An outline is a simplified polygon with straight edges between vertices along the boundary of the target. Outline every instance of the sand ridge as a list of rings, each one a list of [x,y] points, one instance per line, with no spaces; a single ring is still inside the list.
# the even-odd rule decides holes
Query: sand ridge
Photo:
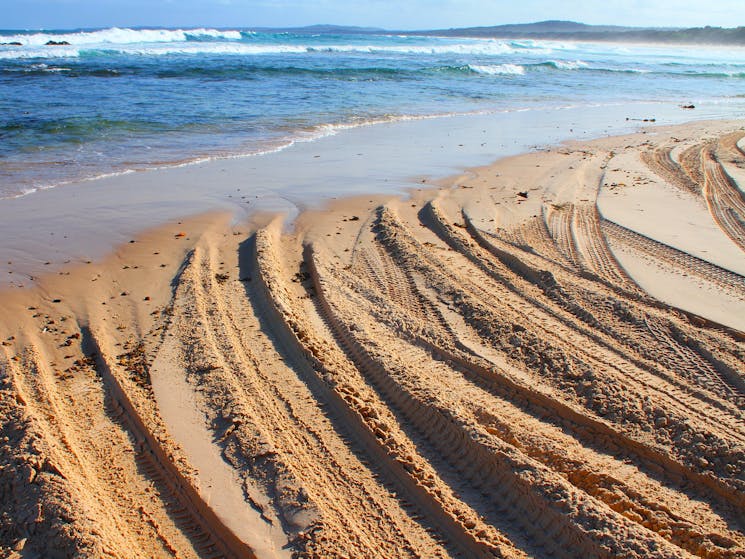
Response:
[[[218,214],[172,224],[135,238],[102,263],[80,265],[39,281],[38,288],[2,292],[1,348],[0,543],[7,556],[154,557],[676,557],[733,558],[745,555],[745,338],[734,307],[722,316],[691,311],[674,293],[662,301],[623,262],[651,262],[660,273],[705,285],[710,300],[745,301],[745,279],[732,259],[710,261],[686,251],[686,239],[673,246],[633,227],[634,193],[663,184],[695,199],[724,234],[712,241],[740,253],[745,210],[733,166],[741,165],[743,133],[738,123],[700,124],[555,148],[504,160],[399,199],[360,195],[305,214],[289,225],[281,216],[260,215],[244,225]],[[609,220],[602,212],[619,188],[627,194]],[[647,206],[656,228],[665,227],[664,211]]]

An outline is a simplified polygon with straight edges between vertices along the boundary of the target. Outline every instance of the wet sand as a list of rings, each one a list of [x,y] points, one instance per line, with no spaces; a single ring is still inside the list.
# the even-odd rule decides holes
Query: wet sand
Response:
[[[559,107],[552,109],[457,115],[440,118],[407,120],[352,128],[309,142],[298,141],[285,149],[260,155],[211,160],[71,183],[16,198],[0,200],[0,285],[29,286],[29,276],[36,277],[68,263],[98,260],[145,229],[208,211],[230,211],[238,221],[258,212],[285,212],[291,220],[304,210],[318,208],[328,201],[364,192],[376,192],[392,196],[405,193],[409,188],[444,178],[471,167],[487,164],[500,158],[530,151],[569,139],[582,140],[637,131],[647,118],[655,116],[657,123],[679,124],[688,119],[715,119],[730,113],[722,106],[698,107],[694,113],[666,103],[640,103],[603,106]]]
[[[8,556],[221,557],[741,557],[745,552],[745,406],[745,204],[738,178],[745,167],[742,122],[709,122],[560,146],[499,161],[405,195],[379,194],[337,200],[293,219],[267,212],[238,223],[231,212],[211,213],[167,224],[127,240],[105,259],[63,267],[38,278],[31,287],[0,292],[0,458],[0,545]]]

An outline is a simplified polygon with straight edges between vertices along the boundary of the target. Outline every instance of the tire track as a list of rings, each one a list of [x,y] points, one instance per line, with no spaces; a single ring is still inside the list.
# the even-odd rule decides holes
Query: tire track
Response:
[[[388,211],[381,216],[391,230],[383,239],[401,265],[420,269],[434,289],[454,302],[458,310],[488,345],[497,342],[497,348],[541,376],[549,376],[561,389],[602,415],[615,416],[615,422],[628,428],[647,422],[655,423],[654,408],[640,410],[631,402],[638,397],[628,390],[628,383],[637,384],[642,392],[652,389],[664,410],[668,427],[658,431],[657,437],[668,446],[672,444],[676,454],[686,462],[698,460],[698,456],[690,453],[690,449],[679,442],[694,436],[695,430],[688,432],[690,428],[682,418],[693,415],[702,424],[710,423],[719,427],[732,423],[732,418],[711,408],[701,413],[702,403],[668,385],[660,385],[659,379],[638,377],[641,371],[614,357],[598,363],[596,353],[580,351],[582,361],[558,348],[564,343],[570,343],[574,349],[593,346],[566,332],[562,333],[559,347],[545,341],[557,335],[556,330],[542,330],[539,337],[531,332],[532,326],[512,326],[497,319],[493,312],[485,309],[503,307],[505,298],[495,299],[493,295],[496,284],[484,293],[481,287],[473,286],[474,292],[489,301],[484,307],[456,285],[468,285],[463,276],[453,283],[445,278],[444,267],[436,264],[431,269],[422,256],[428,252],[409,237]],[[678,464],[677,470],[715,490],[721,498],[734,503],[744,500],[738,490],[733,493],[731,483],[735,482],[731,475],[726,483],[710,473],[701,475],[689,466]],[[618,374],[622,384],[617,385],[591,372],[595,368],[606,376]],[[730,436],[740,441],[743,435],[739,429],[741,422],[737,422],[738,429],[729,429]],[[580,381],[582,375],[588,375],[596,380],[591,386]],[[527,310],[517,309],[519,315],[530,316]],[[724,468],[725,463],[718,460],[716,468]],[[718,443],[724,452],[727,444],[722,441]],[[663,458],[663,462],[669,467],[669,458]],[[534,325],[545,321],[532,319]],[[649,416],[643,420],[640,414]],[[413,243],[409,249],[406,243]],[[664,450],[658,456],[664,457]],[[602,387],[600,394],[595,391]]]
[[[269,312],[275,317],[273,322],[283,330],[278,334],[289,347],[294,347],[305,356],[307,363],[304,367],[306,381],[339,418],[341,423],[354,434],[354,438],[368,456],[372,457],[386,478],[393,482],[404,494],[407,501],[411,503],[446,537],[449,544],[454,546],[470,557],[517,556],[518,552],[510,550],[505,540],[496,544],[486,541],[471,531],[475,526],[451,516],[438,500],[421,481],[411,475],[411,471],[418,473],[412,468],[407,468],[408,461],[389,454],[379,441],[381,427],[376,424],[377,432],[366,423],[361,409],[359,415],[349,404],[351,398],[336,390],[324,378],[334,375],[315,354],[311,348],[306,348],[299,336],[305,337],[302,327],[297,322],[280,292],[280,280],[275,274],[267,273],[274,259],[271,241],[266,233],[258,232],[256,244],[256,270],[260,271],[259,285]],[[307,260],[312,277],[316,276],[311,257]],[[368,421],[375,418],[368,414]]]
[[[654,319],[655,328],[651,328],[650,316],[668,308],[636,293],[618,289],[600,278],[594,281],[554,266],[550,262],[522,252],[514,254],[510,246],[495,238],[488,239],[464,216],[467,231],[480,247],[519,277],[536,286],[558,307],[570,313],[589,327],[581,329],[583,334],[627,359],[691,393],[702,396],[699,392],[702,387],[714,392],[717,398],[704,397],[707,403],[736,414],[741,407],[741,396],[745,395],[745,386],[736,370],[722,362],[684,333],[669,320]],[[675,375],[665,374],[656,367],[657,362],[694,385],[682,384]],[[473,250],[461,243],[459,249],[480,264]],[[662,322],[668,330],[678,332],[676,340],[662,332]],[[578,327],[554,311],[554,316],[569,327]],[[718,398],[731,399],[737,407],[725,406]],[[488,262],[480,266],[490,275],[492,270]],[[457,232],[451,227],[442,233],[451,236]],[[553,312],[538,301],[533,299],[534,304]],[[530,299],[529,292],[522,290],[523,296]],[[702,374],[706,381],[700,382]],[[553,273],[545,268],[553,268]],[[626,349],[621,350],[619,343]]]
[[[679,157],[680,165],[683,170],[697,187],[698,191],[701,191],[705,182],[705,177],[703,167],[702,154],[705,144],[695,144],[683,151]]]
[[[585,269],[606,280],[609,284],[621,286],[627,291],[636,290],[636,285],[613,255],[606,243],[600,227],[600,217],[596,205],[584,204],[575,207],[573,225],[574,238],[581,254]]]
[[[668,347],[679,357],[682,364],[689,367],[689,374],[695,378],[707,389],[718,394],[732,397],[739,396],[739,398],[735,398],[735,402],[740,408],[745,401],[742,397],[745,396],[745,383],[737,376],[735,370],[723,375],[707,360],[688,346],[680,343],[672,337],[659,321],[645,316],[644,321],[649,331],[661,343]]]
[[[634,249],[649,255],[656,259],[688,274],[693,274],[705,280],[731,292],[737,297],[745,299],[745,276],[719,266],[645,236],[605,218],[602,218],[601,225],[602,231],[614,241],[620,242]]]
[[[741,157],[742,153],[738,145],[740,133],[726,134],[718,140],[694,145],[686,149],[680,156],[680,165],[673,161],[670,147],[658,148],[651,153],[647,152],[642,154],[642,160],[654,171],[672,184],[697,196],[703,197],[713,219],[724,233],[739,247],[745,251],[745,197],[734,181],[729,175],[721,162],[724,159]]]
[[[739,189],[734,181],[728,174],[716,156],[716,148],[708,145],[702,152],[702,158],[704,174],[703,193],[711,214],[715,221],[722,230],[741,250],[745,252],[745,196]]]
[[[743,159],[745,156],[745,148],[741,147],[742,140],[745,139],[742,132],[736,132],[731,134],[726,134],[719,138],[716,150],[717,154],[717,158],[721,161],[725,159],[730,159],[733,163],[738,164],[745,163]]]
[[[95,353],[95,367],[107,387],[111,400],[111,412],[115,418],[125,424],[135,440],[137,451],[137,460],[148,475],[166,489],[166,502],[171,499],[178,504],[170,511],[174,518],[182,527],[185,533],[194,543],[198,551],[205,556],[231,558],[255,558],[253,551],[243,542],[221,521],[196,489],[173,462],[140,416],[121,383],[112,370],[111,362],[103,352],[91,330],[86,326],[81,326],[82,345],[89,353]]]
[[[369,350],[368,336],[380,341],[385,332],[395,332],[390,328],[373,332],[374,324],[380,324],[380,317],[373,317],[373,323],[354,328],[349,328],[351,317],[344,317],[343,309],[351,306],[340,301],[345,289],[337,282],[332,282],[328,275],[325,281],[328,292],[318,295],[328,298],[337,332],[347,340],[347,345],[356,356],[358,367],[365,370],[382,389],[391,403],[399,407],[408,420],[420,424],[419,431],[428,438],[453,466],[486,494],[491,475],[502,476],[499,464],[493,466],[497,473],[484,476],[485,460],[496,460],[470,447],[471,437],[476,437],[473,425],[460,411],[465,407],[479,409],[482,415],[489,409],[501,410],[509,403],[496,401],[492,395],[485,398],[484,393],[460,382],[461,376],[437,358],[433,361],[426,350],[427,344],[421,340],[410,346],[389,334],[384,344],[376,344],[374,350]],[[482,433],[490,442],[485,449],[497,444],[501,445],[496,455],[501,457],[508,452],[511,460],[528,458],[501,438],[499,443]],[[531,468],[536,468],[548,479],[536,481],[537,472],[531,470],[531,477],[542,489],[546,484],[561,483],[550,472],[531,462]],[[495,503],[499,510],[508,510],[528,500],[522,492],[528,487],[519,489],[521,497],[503,496],[510,504]],[[565,554],[568,550],[565,540],[558,542],[544,542],[543,552]],[[589,515],[596,513],[603,516],[608,523],[620,520],[582,501],[581,509]],[[529,540],[540,536],[541,527],[531,523],[521,525],[521,530],[527,531]],[[474,460],[481,461],[478,470],[482,472],[481,477],[474,477],[469,470],[474,468]],[[350,301],[361,311],[365,304],[353,296]],[[561,514],[572,516],[572,522],[582,525],[582,521],[565,509]],[[449,397],[433,388],[438,386],[449,387]],[[585,541],[580,535],[566,536],[577,545],[576,538]],[[510,468],[526,469],[527,465],[517,466],[512,461]],[[378,307],[376,300],[368,311]],[[456,394],[459,401],[448,401]],[[572,498],[583,500],[581,493]],[[562,486],[569,493],[575,490]],[[425,384],[420,380],[423,374],[426,379]],[[543,511],[540,516],[545,516],[550,511]],[[359,325],[359,313],[355,319]],[[432,422],[440,428],[432,428]],[[523,418],[522,412],[514,411]],[[601,552],[596,548],[593,555]],[[440,379],[438,373],[446,375]],[[500,478],[500,485],[506,483]]]
[[[228,423],[227,429],[220,429],[215,435],[222,440],[234,466],[256,480],[262,480],[284,526],[294,537],[295,548],[311,556],[322,556],[340,549],[352,550],[361,557],[395,553],[402,557],[426,555],[435,557],[447,555],[434,539],[408,515],[369,469],[376,461],[352,452],[356,446],[345,421],[335,415],[332,392],[304,360],[309,350],[283,336],[301,326],[291,308],[291,296],[278,265],[280,261],[267,232],[260,232],[243,247],[242,273],[251,275],[252,281],[247,283],[220,281],[216,262],[222,257],[208,251],[198,254],[193,269],[186,272],[183,285],[191,285],[196,291],[197,306],[187,302],[187,308],[195,308],[205,326],[204,338],[213,348],[198,353],[210,354],[210,375],[228,378],[223,398],[217,390],[208,399],[218,405],[217,419]],[[281,307],[286,312],[279,323],[276,309]],[[271,293],[265,289],[264,285],[272,285]],[[263,513],[272,518],[265,507]]]
[[[550,315],[563,325],[574,330],[622,358],[687,392],[690,396],[699,397],[708,404],[731,414],[738,414],[738,408],[726,405],[717,398],[705,397],[700,393],[700,385],[689,386],[674,375],[660,370],[655,364],[663,357],[663,361],[669,361],[675,371],[681,370],[680,356],[683,348],[676,352],[660,355],[654,336],[649,335],[648,328],[642,317],[646,314],[632,308],[633,303],[624,303],[609,296],[604,300],[594,297],[585,302],[581,300],[583,292],[567,282],[568,287],[564,288],[548,270],[534,269],[528,263],[506,252],[507,246],[499,250],[491,244],[484,253],[479,253],[480,242],[475,246],[456,229],[449,225],[434,203],[429,203],[423,210],[430,224],[447,244],[465,256],[488,276],[507,287],[511,292]],[[681,368],[690,367],[705,374],[713,374],[712,381],[722,382],[711,366],[705,367],[699,355],[694,361],[684,361]],[[537,285],[549,300],[545,301],[537,294],[524,287],[517,287],[522,277],[530,284]],[[553,308],[550,301],[585,323],[590,329],[583,327]],[[494,269],[498,263],[487,258],[492,255],[518,277],[505,277],[506,270]],[[639,336],[649,341],[651,348],[644,347],[640,352]],[[612,308],[612,312],[605,311],[599,301]],[[602,286],[595,285],[594,293],[602,292]],[[476,234],[473,227],[467,225],[467,230]],[[619,347],[619,342],[625,342],[627,347]],[[631,326],[632,334],[627,333]]]
[[[557,245],[548,228],[547,206],[543,205],[541,209],[541,215],[533,217],[521,224],[508,230],[500,228],[494,233],[483,231],[486,235],[502,240],[525,252],[538,255],[565,269],[576,271],[571,262],[567,260]]]
[[[544,213],[548,229],[557,247],[567,261],[573,266],[578,269],[582,269],[582,261],[576,243],[572,226],[574,211],[574,205],[567,203],[560,205],[553,204],[545,207]]]
[[[458,382],[458,378],[445,378],[438,381],[431,371],[426,375],[432,386],[449,386],[451,393],[459,395],[459,403],[443,404],[446,409],[476,408],[475,415],[488,418],[487,430],[553,469],[559,471],[577,487],[603,502],[612,509],[648,528],[653,525],[664,538],[695,554],[703,556],[736,556],[740,547],[734,540],[735,534],[725,537],[713,527],[708,534],[695,523],[689,523],[680,516],[671,513],[671,509],[695,511],[692,502],[685,504],[671,497],[672,502],[663,504],[644,496],[645,491],[627,486],[625,482],[613,477],[613,472],[619,472],[623,478],[628,478],[628,466],[596,453],[594,469],[592,460],[576,461],[566,459],[564,454],[574,447],[577,456],[591,452],[588,445],[592,439],[585,432],[578,441],[562,433],[567,427],[566,421],[557,423],[558,431],[552,431],[554,417],[568,417],[567,409],[556,411],[552,397],[542,399],[552,407],[543,407],[530,389],[514,390],[507,384],[498,382],[502,375],[485,364],[475,364],[473,355],[468,356],[445,349],[426,337],[425,330],[401,330],[403,318],[398,312],[380,311],[382,299],[372,296],[368,301],[367,313],[372,315],[375,321],[387,325],[389,331],[402,335],[414,345],[427,349],[435,355],[435,362],[446,362],[453,368],[450,374],[457,377],[462,372],[469,381],[489,391],[492,397],[486,399]],[[420,357],[418,363],[411,350],[395,347],[395,341],[389,340],[384,346],[397,356],[406,355],[409,370],[432,371],[432,361],[428,356]],[[648,495],[658,495],[666,490],[659,487],[649,490],[649,484],[656,485],[651,479],[642,475],[641,483]],[[704,522],[699,516],[699,523],[717,526],[716,516]],[[353,306],[361,312],[366,305],[356,298]],[[336,284],[328,289],[334,293],[343,291],[341,285]],[[526,439],[538,441],[532,446],[519,443]],[[575,424],[572,433],[584,431]],[[385,359],[386,364],[395,359],[390,356]],[[355,282],[349,280],[350,290]],[[505,418],[508,408],[513,410]],[[549,441],[545,433],[551,433]],[[512,408],[515,401],[519,407]],[[611,455],[617,454],[617,447]]]
[[[642,161],[653,171],[671,185],[675,186],[682,190],[698,197],[701,195],[701,185],[693,180],[689,174],[684,170],[682,166],[673,159],[672,152],[673,146],[663,146],[650,151],[641,152]]]

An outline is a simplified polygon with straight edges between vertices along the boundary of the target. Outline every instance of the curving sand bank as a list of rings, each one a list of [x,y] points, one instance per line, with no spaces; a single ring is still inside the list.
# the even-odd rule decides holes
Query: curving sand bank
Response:
[[[702,123],[580,144],[509,158],[399,200],[366,195],[301,215],[290,228],[277,216],[261,215],[237,227],[222,213],[174,223],[133,239],[101,263],[79,264],[39,280],[37,287],[0,293],[0,547],[9,557],[677,557],[732,558],[745,556],[745,198],[739,178],[745,166],[742,123]]]

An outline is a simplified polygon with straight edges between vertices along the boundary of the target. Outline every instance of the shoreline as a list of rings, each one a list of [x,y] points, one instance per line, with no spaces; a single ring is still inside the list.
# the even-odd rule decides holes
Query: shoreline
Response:
[[[647,104],[453,116],[444,118],[407,120],[353,128],[309,142],[299,143],[278,152],[126,174],[61,186],[19,198],[0,201],[0,283],[8,285],[9,271],[22,276],[37,276],[45,272],[45,265],[100,258],[131,236],[161,223],[212,210],[233,211],[238,221],[253,212],[286,211],[295,216],[304,209],[337,197],[364,192],[403,193],[414,185],[458,174],[461,170],[564,141],[585,140],[637,129],[654,112],[658,124],[692,117],[705,118],[708,113],[691,114],[666,104]],[[518,130],[517,137],[502,130]]]
[[[711,130],[744,129],[736,120],[693,122],[681,125],[660,125],[645,131],[584,141],[570,140],[536,151],[506,156],[486,165],[469,168],[460,173],[438,178],[411,180],[409,184],[391,192],[349,194],[341,197],[331,196],[303,209],[280,210],[260,209],[240,215],[234,208],[216,208],[176,217],[165,222],[127,235],[119,235],[120,239],[110,250],[94,259],[80,258],[50,265],[38,275],[32,275],[25,285],[0,284],[0,297],[11,295],[17,291],[46,290],[48,283],[57,284],[60,277],[86,274],[91,265],[106,269],[122,250],[143,238],[157,241],[157,245],[166,244],[172,238],[192,249],[202,233],[181,235],[187,230],[203,231],[216,223],[229,222],[236,231],[258,231],[276,219],[281,219],[285,231],[293,235],[312,227],[308,224],[326,214],[338,214],[341,208],[355,207],[363,213],[372,211],[375,205],[393,201],[423,204],[429,199],[451,194],[456,190],[469,188],[502,166],[510,167],[512,162],[534,157],[541,160],[541,154],[569,150],[584,150],[586,145],[620,144],[623,138],[635,139],[647,134],[675,136],[675,130],[690,128],[697,125],[715,135]],[[671,185],[663,181],[658,184],[658,190],[632,194],[620,207],[613,207],[626,192],[619,193],[615,188],[600,188],[598,202],[601,217],[622,224],[634,233],[660,243],[670,249],[745,279],[745,260],[739,259],[741,252],[717,227],[709,215],[704,200],[684,196]],[[702,305],[688,307],[679,300],[668,300],[655,290],[652,278],[656,273],[636,259],[629,260],[619,244],[616,248],[616,258],[634,268],[636,281],[640,281],[650,293],[684,312],[716,324],[719,317],[708,314]],[[500,217],[503,221],[497,228],[513,226],[526,218],[527,212],[513,207]],[[669,201],[676,203],[673,226],[659,212],[669,210]],[[654,213],[652,222],[640,212],[639,205],[649,204]],[[700,283],[696,289],[704,288],[710,291],[711,287]],[[726,328],[734,328],[725,320],[721,325]],[[745,333],[745,321],[738,329]],[[514,184],[510,196],[519,188]],[[501,199],[508,202],[509,195]],[[520,181],[513,175],[512,181]]]
[[[87,183],[96,182],[137,173],[161,172],[186,167],[218,164],[222,161],[249,159],[278,153],[291,148],[297,144],[311,143],[355,129],[385,125],[393,125],[410,121],[428,121],[458,118],[496,117],[513,113],[550,113],[556,111],[574,111],[584,108],[612,108],[625,107],[633,111],[635,106],[659,107],[667,113],[674,106],[668,101],[618,102],[596,102],[581,107],[575,104],[568,104],[550,108],[543,106],[516,107],[504,109],[482,109],[471,111],[444,113],[393,115],[374,118],[368,120],[318,124],[308,129],[301,129],[286,137],[274,138],[255,149],[213,154],[199,153],[184,158],[166,162],[158,162],[140,167],[118,169],[98,174],[69,179],[59,183],[37,185],[11,196],[0,198],[0,201],[21,198],[48,190]],[[626,118],[628,132],[641,127],[653,125],[657,119],[642,118],[639,112],[636,117]],[[714,114],[709,107],[709,115],[691,120],[727,120],[732,117]],[[555,139],[551,143],[573,140],[571,136]],[[460,166],[454,162],[453,167]]]
[[[530,150],[502,156],[485,165],[468,167],[456,173],[449,165],[444,167],[452,172],[442,175],[424,174],[408,177],[390,191],[386,185],[381,192],[351,193],[335,196],[332,190],[312,202],[279,194],[268,204],[250,209],[242,208],[239,202],[221,200],[204,209],[193,207],[190,213],[175,211],[173,216],[163,221],[161,211],[156,224],[136,227],[130,231],[113,230],[103,245],[78,246],[74,254],[62,252],[63,260],[41,263],[41,259],[31,253],[32,268],[19,268],[20,257],[6,251],[0,258],[0,296],[16,289],[32,289],[57,276],[69,276],[72,270],[81,270],[92,264],[108,262],[122,247],[140,237],[165,239],[172,231],[193,223],[201,230],[207,221],[226,219],[228,215],[233,226],[257,230],[274,216],[281,216],[285,227],[291,232],[306,214],[317,215],[338,204],[344,205],[349,201],[372,198],[378,200],[421,200],[440,192],[456,189],[459,183],[474,183],[480,175],[489,175],[502,164],[509,166],[511,161],[564,149],[582,149],[588,144],[618,143],[621,139],[671,134],[676,142],[675,131],[698,126],[711,136],[711,130],[740,128],[737,119],[695,121],[671,125],[647,123],[639,130],[618,136],[603,136],[586,140],[568,139],[552,145],[533,145]],[[681,196],[675,187],[662,181],[660,191],[645,191],[640,202],[636,194],[623,203],[620,212],[613,208],[620,193],[612,188],[599,188],[598,205],[602,217],[619,215],[623,223],[636,233],[661,241],[666,246],[725,269],[745,278],[745,262],[738,259],[739,249],[726,238],[711,219],[704,200]],[[667,299],[655,287],[653,264],[643,265],[637,257],[629,260],[620,246],[616,246],[617,257],[635,270],[635,277],[655,296],[701,319],[719,323],[723,317],[720,313],[708,314],[704,300],[692,307],[679,304],[683,300]],[[649,222],[638,206],[648,203],[662,209],[670,196],[678,206],[675,218],[693,214],[695,222],[685,223],[682,219],[673,227],[655,227],[665,222],[658,213],[654,214],[660,221]],[[190,165],[143,171],[143,174],[173,171]],[[100,224],[95,222],[79,233],[91,235]],[[511,225],[513,209],[501,216],[507,226]],[[695,288],[678,285],[692,294],[706,285],[700,284]],[[62,229],[62,237],[68,241],[71,231]],[[244,198],[239,187],[236,194],[226,196]],[[517,213],[519,219],[525,219],[525,211]],[[731,172],[734,177],[740,171],[733,167]],[[724,319],[723,327],[734,327]],[[745,321],[739,329],[745,331]],[[112,204],[110,196],[105,203]],[[213,160],[207,164],[220,164]],[[681,233],[681,229],[691,229]]]
[[[192,559],[217,551],[236,557],[247,547],[258,556],[446,557],[497,553],[514,559],[568,549],[596,556],[604,550],[628,557],[736,556],[745,550],[745,535],[739,514],[745,501],[743,446],[745,274],[738,223],[725,220],[738,184],[728,180],[745,162],[743,120],[666,125],[633,134],[570,142],[512,156],[441,179],[420,175],[387,191],[326,199],[308,208],[292,197],[284,210],[235,214],[235,204],[124,237],[108,255],[43,275],[33,287],[0,289],[0,410],[3,414],[0,480],[15,496],[4,505],[14,526],[4,528],[3,546],[40,553],[52,548],[74,555],[179,556]],[[708,323],[675,309],[701,303]],[[178,474],[182,488],[168,481]]]

